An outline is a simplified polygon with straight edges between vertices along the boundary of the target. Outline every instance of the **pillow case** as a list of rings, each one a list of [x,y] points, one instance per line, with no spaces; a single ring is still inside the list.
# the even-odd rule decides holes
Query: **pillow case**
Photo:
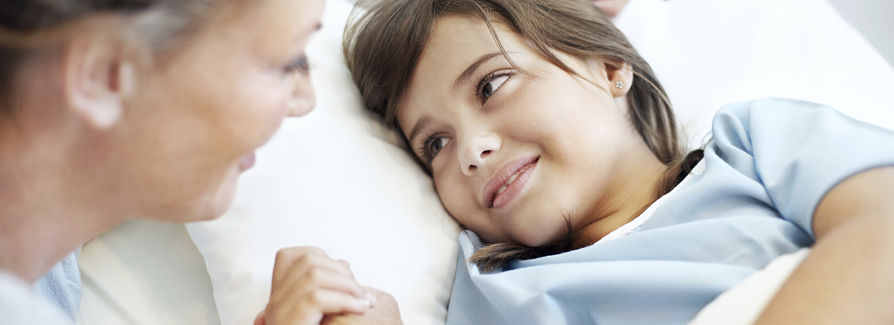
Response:
[[[332,257],[349,261],[357,281],[391,293],[397,301],[405,324],[443,324],[452,283],[457,248],[455,242],[459,228],[441,206],[430,179],[402,149],[396,135],[363,110],[359,94],[345,65],[341,49],[342,33],[351,5],[340,0],[329,0],[326,6],[321,29],[308,46],[307,53],[311,63],[311,76],[316,92],[317,106],[309,115],[286,121],[271,141],[257,152],[257,165],[242,176],[233,206],[221,219],[187,225],[190,235],[204,257],[212,283],[214,297],[222,324],[250,324],[268,300],[275,254],[281,247],[302,246],[319,246]]]

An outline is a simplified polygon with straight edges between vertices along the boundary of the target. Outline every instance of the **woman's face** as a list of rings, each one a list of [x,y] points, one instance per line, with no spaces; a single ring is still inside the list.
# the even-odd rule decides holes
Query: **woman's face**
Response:
[[[254,151],[268,140],[286,116],[299,116],[310,112],[315,102],[303,50],[314,31],[319,27],[324,0],[264,0],[242,2],[214,13],[195,35],[167,61],[138,69],[134,95],[127,100],[120,129],[124,130],[127,161],[121,164],[133,192],[140,196],[141,213],[150,213],[145,217],[184,221],[214,218],[221,215],[231,203],[238,176],[254,164]]]
[[[424,50],[406,93],[398,108],[398,122],[417,156],[430,167],[440,197],[447,210],[465,226],[475,231],[487,242],[514,242],[529,246],[542,246],[567,234],[567,221],[576,226],[584,226],[612,213],[610,201],[617,199],[616,194],[632,171],[630,161],[648,149],[628,121],[624,97],[627,87],[616,88],[610,78],[620,70],[609,71],[601,62],[577,60],[559,53],[560,59],[593,83],[564,71],[547,61],[532,49],[524,39],[503,24],[496,23],[497,34],[509,56],[519,69],[513,68],[500,52],[485,23],[479,19],[462,16],[446,16],[438,21]]]

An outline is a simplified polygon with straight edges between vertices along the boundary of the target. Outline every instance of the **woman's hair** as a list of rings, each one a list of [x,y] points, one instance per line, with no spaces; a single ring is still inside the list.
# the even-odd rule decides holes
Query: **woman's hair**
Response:
[[[78,32],[74,26],[92,16],[116,14],[148,14],[129,21],[130,27],[125,32],[131,32],[144,41],[155,54],[160,54],[177,47],[186,35],[198,25],[211,7],[219,3],[232,0],[37,0],[12,0],[0,5],[0,104],[0,117],[12,115],[12,105],[8,104],[14,99],[17,74],[20,68],[29,57],[53,45],[57,39],[52,36],[72,32]]]
[[[656,197],[666,193],[676,186],[700,158],[699,152],[683,156],[684,145],[678,133],[676,120],[666,93],[647,62],[641,58],[623,34],[588,0],[361,0],[346,29],[344,44],[344,51],[348,66],[363,98],[366,107],[381,117],[393,128],[400,129],[396,119],[396,110],[407,88],[418,61],[438,18],[451,15],[475,16],[486,22],[497,44],[501,44],[495,32],[494,20],[505,23],[526,40],[545,59],[569,73],[580,75],[556,57],[555,50],[583,60],[595,59],[619,69],[624,62],[631,67],[635,77],[626,98],[632,124],[655,156],[669,167],[656,192]],[[486,271],[500,267],[513,260],[532,258],[569,250],[573,229],[569,228],[569,236],[561,242],[538,248],[531,248],[509,243],[492,244],[478,251],[471,259]]]

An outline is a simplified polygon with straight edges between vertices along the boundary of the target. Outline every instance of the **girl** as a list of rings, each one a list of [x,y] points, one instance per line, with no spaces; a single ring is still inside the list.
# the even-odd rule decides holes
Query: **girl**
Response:
[[[81,292],[74,251],[88,240],[127,220],[139,218],[186,223],[219,217],[230,204],[239,175],[254,164],[254,151],[268,140],[286,116],[300,116],[312,110],[314,98],[303,48],[319,24],[324,1],[144,0],[92,1],[57,0],[53,1],[11,1],[0,5],[0,184],[0,314],[6,324],[66,324],[75,317]],[[372,306],[370,292],[355,282],[347,265],[331,259],[317,249],[297,248],[282,250],[277,257],[269,306],[258,320],[270,324],[318,324],[325,315],[364,313]],[[28,286],[43,276],[56,307],[32,295]],[[61,265],[57,270],[46,274],[53,265]],[[67,263],[57,264],[68,254]]]
[[[716,114],[712,140],[701,150],[684,154],[668,98],[651,70],[617,29],[587,0],[400,0],[373,2],[348,30],[344,52],[367,107],[403,134],[413,154],[432,176],[443,205],[468,230],[460,236],[460,259],[448,316],[448,324],[672,324],[688,322],[708,302],[779,256],[810,246],[813,250],[761,315],[760,323],[891,323],[894,313],[888,306],[894,295],[894,205],[883,196],[894,188],[894,133],[854,121],[826,107],[800,101],[769,99],[731,105]]]

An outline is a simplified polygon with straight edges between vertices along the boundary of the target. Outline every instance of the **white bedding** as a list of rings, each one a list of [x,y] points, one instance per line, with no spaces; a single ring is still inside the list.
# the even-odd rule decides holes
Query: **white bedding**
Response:
[[[82,325],[130,324],[219,324],[218,313],[211,294],[211,284],[202,258],[186,231],[184,225],[142,221],[133,221],[119,226],[86,244],[80,254],[80,266],[84,287],[78,323]]]
[[[349,7],[340,0],[329,0],[323,32],[315,39],[310,52],[319,105],[309,116],[287,122],[269,146],[259,151],[258,165],[244,176],[234,207],[223,219],[213,222],[189,225],[189,237],[183,226],[136,221],[117,228],[86,245],[80,257],[85,287],[80,324],[248,324],[265,302],[275,249],[282,246],[309,245],[322,246],[334,256],[350,260],[360,281],[391,291],[398,299],[406,325],[443,323],[452,277],[458,227],[440,207],[429,180],[400,150],[396,137],[363,111],[340,54],[341,25]],[[796,97],[830,104],[855,117],[894,129],[894,97],[888,95],[894,87],[894,69],[823,0],[632,0],[617,22],[654,68],[665,85],[690,138],[701,140],[714,109],[729,102],[766,96]],[[726,324],[742,301],[755,303],[754,315],[762,308],[757,294],[768,299],[776,289],[764,280],[747,282],[728,295],[745,299],[720,299],[701,315],[698,324]],[[778,266],[761,273],[781,281],[800,259],[788,259],[788,270]]]

